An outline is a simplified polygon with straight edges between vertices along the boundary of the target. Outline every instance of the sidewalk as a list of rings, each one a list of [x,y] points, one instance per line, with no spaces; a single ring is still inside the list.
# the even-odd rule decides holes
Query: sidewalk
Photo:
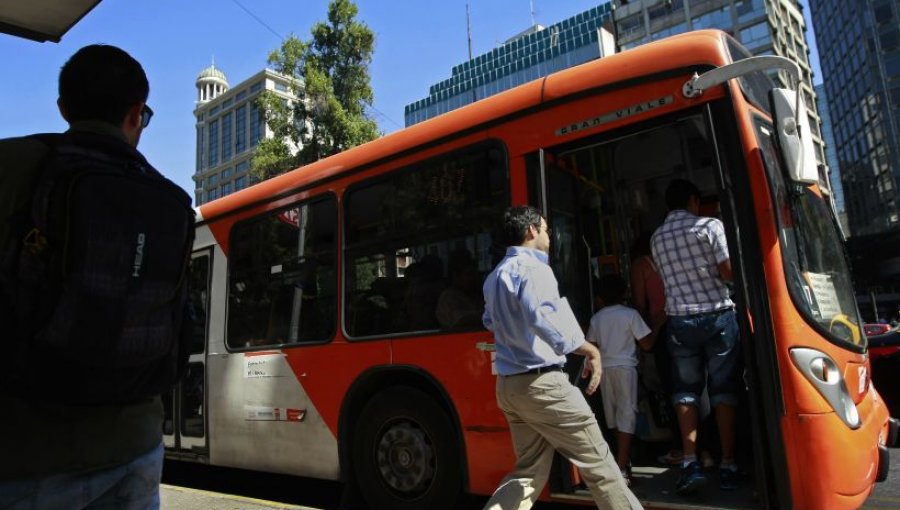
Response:
[[[162,484],[160,489],[161,503],[161,510],[266,510],[270,509],[287,510],[318,510],[313,508],[274,502],[226,494]]]

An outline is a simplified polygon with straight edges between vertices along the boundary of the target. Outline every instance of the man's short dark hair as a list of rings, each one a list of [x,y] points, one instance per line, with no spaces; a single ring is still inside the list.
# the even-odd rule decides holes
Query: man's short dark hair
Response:
[[[125,118],[129,109],[138,103],[145,102],[149,94],[149,84],[142,66],[126,52],[116,47],[107,45],[89,45],[78,50],[63,66],[59,78],[59,96],[65,108],[69,121],[99,120],[111,123],[117,126],[121,125]]]
[[[669,210],[686,209],[691,198],[694,197],[700,198],[700,193],[698,188],[690,181],[683,179],[676,179],[671,182],[667,188],[665,194],[666,203]]]
[[[610,274],[603,276],[600,280],[598,294],[603,301],[605,306],[608,306],[620,303],[624,300],[626,289],[626,285],[624,279],[617,274]]]
[[[522,244],[525,239],[528,227],[533,226],[539,228],[542,216],[538,210],[531,206],[521,205],[507,208],[504,214],[503,229],[507,246],[517,246]]]

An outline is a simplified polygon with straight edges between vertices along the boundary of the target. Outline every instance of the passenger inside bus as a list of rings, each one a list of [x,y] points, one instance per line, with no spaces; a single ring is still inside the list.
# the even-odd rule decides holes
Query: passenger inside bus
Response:
[[[443,329],[456,329],[476,327],[480,326],[484,307],[483,294],[481,290],[483,279],[479,272],[476,262],[468,250],[460,250],[451,254],[448,264],[448,270],[450,283],[441,293],[438,300],[436,313],[438,321]]]

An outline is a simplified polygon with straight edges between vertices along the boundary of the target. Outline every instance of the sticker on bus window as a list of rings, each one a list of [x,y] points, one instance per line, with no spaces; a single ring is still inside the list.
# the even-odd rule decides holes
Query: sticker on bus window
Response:
[[[306,409],[301,409],[285,408],[264,406],[244,405],[246,421],[278,421],[301,422],[305,419]]]
[[[274,353],[246,353],[244,356],[244,379],[259,378],[286,377],[285,364],[282,360],[285,357],[283,353],[278,352]]]
[[[822,318],[830,319],[842,313],[836,290],[830,275],[810,272],[805,272],[804,276],[808,283],[819,313]]]

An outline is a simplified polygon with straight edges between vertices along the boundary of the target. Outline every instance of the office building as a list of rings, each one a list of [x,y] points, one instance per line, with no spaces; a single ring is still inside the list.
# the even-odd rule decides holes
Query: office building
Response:
[[[687,31],[714,28],[725,31],[737,39],[754,55],[777,55],[786,57],[799,64],[802,80],[801,87],[816,147],[817,162],[822,165],[825,161],[824,143],[821,136],[820,123],[812,82],[812,71],[808,56],[809,50],[805,38],[806,26],[798,0],[613,0],[616,41],[621,50]],[[778,86],[794,88],[784,73],[771,73]],[[819,180],[828,187],[828,175],[822,172]]]
[[[812,18],[815,28],[824,84],[827,95],[843,189],[844,200],[851,236],[871,235],[900,230],[900,195],[896,192],[900,179],[900,0],[810,0]]]
[[[547,27],[536,25],[518,34],[492,50],[453,67],[449,78],[430,86],[428,97],[405,106],[405,125],[409,126],[562,69],[592,60],[614,51],[614,41],[609,30],[602,30],[605,23],[611,30],[612,9],[608,2]]]
[[[849,226],[845,207],[843,189],[840,176],[840,169],[833,134],[833,127],[830,117],[827,95],[824,84],[814,85],[818,110],[821,118],[821,126],[822,138],[825,144],[825,161],[828,168],[829,176],[832,189],[832,198],[839,223],[845,236],[850,236]]]
[[[254,101],[264,90],[270,90],[290,101],[297,100],[290,88],[291,79],[266,68],[234,87],[229,87],[225,74],[213,64],[201,72],[196,81],[197,101],[195,109],[197,143],[195,180],[195,205],[200,205],[251,185],[250,163],[254,150],[261,139],[270,137],[271,133]]]

